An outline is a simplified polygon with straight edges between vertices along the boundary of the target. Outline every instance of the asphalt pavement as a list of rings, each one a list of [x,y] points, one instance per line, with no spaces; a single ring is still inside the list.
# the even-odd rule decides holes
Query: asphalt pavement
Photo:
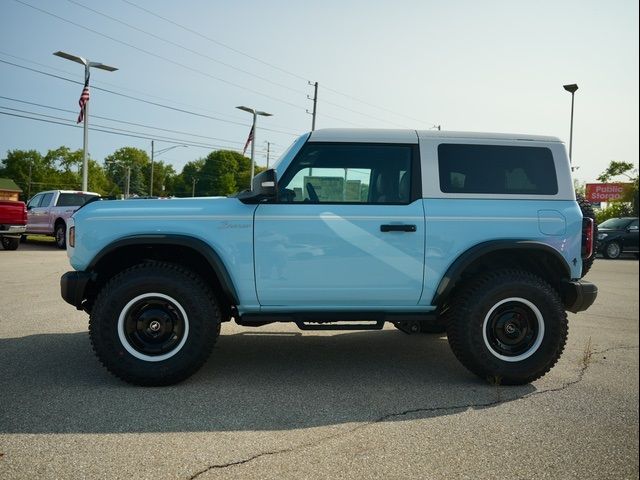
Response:
[[[177,479],[325,479],[329,478],[398,479],[539,479],[638,479],[638,260],[631,258],[613,261],[598,259],[587,278],[599,286],[599,298],[589,311],[570,316],[569,341],[559,364],[540,380],[522,387],[492,386],[473,376],[456,361],[443,335],[407,335],[390,326],[374,332],[303,332],[281,323],[252,330],[227,323],[209,361],[196,375],[179,385],[162,388],[133,387],[113,377],[98,363],[89,344],[86,313],[77,311],[59,297],[59,276],[70,268],[65,253],[49,245],[27,243],[15,251],[0,251],[0,478]]]

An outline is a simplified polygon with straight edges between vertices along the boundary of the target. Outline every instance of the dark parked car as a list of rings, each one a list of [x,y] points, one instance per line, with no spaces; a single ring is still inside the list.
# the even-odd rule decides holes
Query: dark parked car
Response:
[[[638,258],[639,246],[639,220],[635,217],[625,217],[608,219],[598,226],[598,250],[606,258],[613,259],[617,258],[623,253],[634,253]]]

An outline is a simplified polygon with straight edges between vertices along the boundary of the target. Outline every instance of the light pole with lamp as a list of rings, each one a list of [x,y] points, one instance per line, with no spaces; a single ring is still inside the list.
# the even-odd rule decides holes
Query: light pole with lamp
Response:
[[[572,137],[573,127],[574,105],[574,95],[578,88],[578,84],[570,84],[562,86],[567,91],[571,93],[571,110],[570,133],[569,152],[570,164],[572,161]]]
[[[272,116],[272,114],[266,112],[260,111],[244,106],[239,106],[235,108],[251,113],[253,116],[252,128],[251,130],[253,133],[253,137],[251,140],[251,171],[250,186],[250,190],[252,190],[253,181],[255,170],[255,150],[256,128],[256,121],[258,115],[263,116]]]
[[[159,155],[175,148],[182,147],[189,147],[183,144],[178,145],[174,145],[160,150],[155,153],[154,146],[154,139],[151,142],[151,160],[150,185],[149,196],[153,196],[153,188],[154,166],[154,161],[155,155]]]
[[[113,72],[119,69],[97,62],[92,62],[84,58],[60,51],[58,51],[53,53],[53,55],[84,65],[85,69],[85,87],[88,87],[91,67]],[[88,101],[85,101],[83,108],[83,158],[82,183],[82,191],[88,191]]]

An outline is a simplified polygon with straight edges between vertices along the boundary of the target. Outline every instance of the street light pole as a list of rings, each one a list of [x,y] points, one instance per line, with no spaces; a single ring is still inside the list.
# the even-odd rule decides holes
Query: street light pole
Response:
[[[572,161],[572,139],[573,129],[574,107],[574,95],[578,88],[578,84],[570,84],[562,86],[567,91],[571,93],[571,110],[570,131],[569,154],[570,164]]]
[[[53,55],[84,65],[85,69],[85,85],[88,85],[91,67],[113,72],[119,69],[106,65],[99,62],[92,62],[87,59],[64,52],[58,51],[53,53]],[[82,108],[84,112],[83,125],[83,160],[82,183],[82,191],[88,191],[88,108],[88,100]]]
[[[174,145],[168,148],[162,149],[157,152],[154,151],[154,139],[151,142],[151,157],[150,180],[150,190],[149,196],[153,196],[153,189],[154,167],[154,158],[156,154],[159,155],[168,151],[174,148],[181,147],[187,147],[187,145]]]
[[[254,174],[255,174],[255,156],[256,130],[257,116],[273,116],[272,114],[244,106],[239,106],[235,108],[248,112],[252,114],[253,119],[252,124],[253,139],[251,141],[251,171],[250,186],[250,190],[252,190]]]

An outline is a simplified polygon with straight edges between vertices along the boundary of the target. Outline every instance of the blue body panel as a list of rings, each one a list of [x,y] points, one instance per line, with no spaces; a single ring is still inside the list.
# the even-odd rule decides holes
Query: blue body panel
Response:
[[[582,215],[576,201],[513,200],[456,199],[423,199],[426,218],[426,250],[424,291],[420,303],[430,305],[440,280],[451,265],[461,254],[476,245],[487,241],[504,239],[538,241],[552,247],[560,253],[571,269],[571,275],[575,280],[581,276],[581,237]]]
[[[76,229],[76,247],[68,251],[73,268],[84,271],[101,250],[117,240],[138,235],[159,234],[173,234],[192,237],[203,241],[216,251],[225,265],[242,304],[256,308],[257,302],[254,281],[253,254],[253,215],[256,205],[246,205],[234,198],[210,197],[198,198],[158,200],[117,200],[92,203],[77,211],[73,218]]]
[[[262,204],[256,209],[255,224],[256,287],[260,304],[265,307],[288,306],[307,309],[379,306],[416,306],[421,295],[424,275],[424,214],[421,200],[408,205],[288,204]],[[415,232],[381,232],[382,224],[403,224],[416,226]]]

